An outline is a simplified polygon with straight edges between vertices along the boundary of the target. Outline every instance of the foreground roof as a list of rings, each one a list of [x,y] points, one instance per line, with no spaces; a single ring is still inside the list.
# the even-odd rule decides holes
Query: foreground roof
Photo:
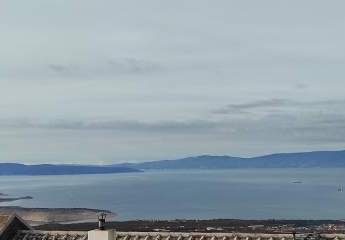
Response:
[[[4,215],[0,215],[0,231],[5,228],[9,220],[10,216]]]
[[[0,215],[0,240],[11,240],[16,233],[20,230],[28,230],[32,229],[25,221],[15,214],[14,214],[10,216],[4,215]]]
[[[230,233],[203,233],[161,232],[115,232],[114,240],[293,240],[293,234],[274,234]],[[14,236],[13,240],[88,240],[88,232],[72,231],[49,231],[27,230],[21,230]],[[324,234],[316,236],[304,234],[297,234],[295,239],[300,240],[308,239],[312,240],[316,239],[333,240],[345,240],[345,234]]]
[[[17,232],[17,233],[13,238],[13,240],[87,240],[88,236],[87,232],[67,231],[47,231],[27,230],[22,230]]]
[[[115,234],[116,240],[293,240],[293,234],[274,234],[252,233],[202,233],[190,232],[186,233],[180,232],[118,232]],[[319,239],[332,240],[345,240],[345,234],[325,234],[323,235],[318,235]],[[316,237],[311,235],[305,234],[297,234],[295,239],[311,239]]]
[[[34,230],[19,217],[14,215],[10,217],[6,216],[0,216],[0,222],[2,229],[0,232],[0,240],[345,240],[345,234],[295,234],[297,235],[289,234],[273,234],[251,233],[211,233],[189,232],[119,232],[112,230],[101,231],[97,230],[88,232],[86,231],[46,231]],[[94,239],[88,239],[89,237]]]

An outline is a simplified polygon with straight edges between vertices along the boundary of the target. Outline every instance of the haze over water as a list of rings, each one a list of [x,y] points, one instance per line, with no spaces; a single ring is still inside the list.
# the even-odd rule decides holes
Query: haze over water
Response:
[[[338,186],[345,183],[344,169],[242,169],[230,170],[156,171],[149,171],[142,173],[108,174],[104,175],[42,176],[0,176],[0,192],[18,196],[30,195],[35,198],[31,200],[22,200],[10,203],[1,203],[1,205],[16,205],[28,207],[64,207],[68,208],[77,207],[108,209],[118,214],[117,220],[138,219],[174,219],[178,218],[195,219],[228,218],[255,219],[280,218],[289,219],[345,219],[345,193],[337,191]],[[293,183],[300,180],[302,183]]]

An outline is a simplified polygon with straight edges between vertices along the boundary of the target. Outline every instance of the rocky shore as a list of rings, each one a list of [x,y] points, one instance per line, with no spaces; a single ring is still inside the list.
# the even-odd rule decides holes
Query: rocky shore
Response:
[[[101,212],[105,212],[110,219],[116,215],[108,210],[97,209],[81,208],[26,208],[18,206],[0,206],[0,215],[11,215],[15,213],[31,224],[59,223],[84,222],[90,221],[94,221],[97,219],[97,215]],[[30,196],[21,196],[17,197],[8,195],[4,193],[0,193],[0,202],[10,202],[20,200],[27,200],[34,198]]]
[[[96,221],[97,215],[101,212],[105,212],[110,218],[116,215],[110,211],[98,209],[78,208],[25,208],[17,206],[7,206],[5,207],[0,207],[0,215],[10,215],[15,213],[21,217],[25,220],[32,224],[57,223],[79,222]]]

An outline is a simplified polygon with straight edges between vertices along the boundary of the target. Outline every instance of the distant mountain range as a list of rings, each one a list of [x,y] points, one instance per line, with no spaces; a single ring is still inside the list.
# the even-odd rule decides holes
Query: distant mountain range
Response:
[[[166,160],[137,163],[125,163],[101,166],[89,165],[54,165],[50,164],[28,165],[13,163],[0,163],[0,175],[56,175],[79,174],[98,174],[113,173],[140,172],[144,170],[154,169],[158,170],[169,169],[228,169],[251,168],[345,168],[345,150],[343,151],[322,151],[295,153],[283,153],[247,158],[224,156],[219,156],[205,155],[172,160]]]
[[[115,173],[136,172],[140,172],[140,170],[135,169],[128,167],[120,167],[114,166],[110,167],[106,166],[98,166],[76,165],[54,165],[48,164],[32,165],[28,165],[13,163],[0,163],[0,175],[68,175],[91,174],[98,174]]]
[[[146,170],[144,169],[222,169],[245,168],[345,168],[345,151],[315,151],[317,152],[287,153],[274,154],[256,157],[248,158],[225,156],[218,156],[206,155],[173,160],[167,160],[138,163],[128,163],[112,165],[112,166],[127,167]]]

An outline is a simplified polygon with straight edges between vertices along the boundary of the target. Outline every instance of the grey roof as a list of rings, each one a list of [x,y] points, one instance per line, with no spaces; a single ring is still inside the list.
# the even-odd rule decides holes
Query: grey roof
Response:
[[[268,234],[256,233],[258,234],[250,233],[200,233],[192,232],[188,233],[172,232],[116,232],[115,236],[115,240],[293,240],[293,234]],[[345,240],[345,234],[326,234],[318,236],[322,239],[329,240]],[[297,234],[295,239],[305,239],[307,236],[307,234]]]
[[[0,215],[0,231],[5,227],[6,227],[7,224],[10,218],[10,216],[6,215]]]
[[[23,231],[18,231],[16,235],[14,236],[13,240],[87,240],[87,232],[67,231],[46,231],[26,230],[21,230]]]
[[[232,233],[201,233],[159,232],[115,232],[114,240],[293,240],[293,234],[274,234]],[[88,236],[87,232],[67,231],[49,231],[27,230],[18,231],[13,240],[87,240]],[[319,239],[328,240],[345,240],[345,234],[321,234]],[[304,239],[308,236],[305,234],[297,234],[295,239],[300,240]],[[316,239],[311,236],[310,240]]]

